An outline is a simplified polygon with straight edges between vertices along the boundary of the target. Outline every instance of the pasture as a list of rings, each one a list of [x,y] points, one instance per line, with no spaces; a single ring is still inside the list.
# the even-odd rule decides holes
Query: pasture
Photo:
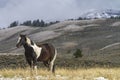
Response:
[[[101,77],[106,78],[103,80],[119,80],[120,78],[120,74],[119,76],[120,70],[120,68],[90,68],[86,69],[84,68],[76,69],[72,69],[58,68],[56,69],[56,73],[57,74],[53,75],[49,72],[48,73],[47,69],[43,68],[38,69],[38,75],[31,75],[30,72],[29,68],[25,68],[25,69],[20,68],[18,69],[4,69],[0,70],[0,80],[4,79],[5,80],[97,80],[97,78],[103,78]]]
[[[116,64],[115,64],[104,62],[91,61],[86,59],[86,60],[82,58],[78,58],[78,59],[70,57],[70,56],[65,58],[62,56],[58,56],[58,58],[56,60],[56,71],[55,75],[53,75],[46,69],[42,63],[38,63],[39,67],[38,68],[38,73],[39,74],[35,75],[35,71],[34,70],[33,75],[30,71],[30,70],[29,66],[25,60],[24,55],[0,55],[0,68],[1,66],[0,73],[0,80],[97,80],[97,78],[105,78],[107,80],[119,80],[120,78],[119,72],[120,73],[119,63],[117,68]]]

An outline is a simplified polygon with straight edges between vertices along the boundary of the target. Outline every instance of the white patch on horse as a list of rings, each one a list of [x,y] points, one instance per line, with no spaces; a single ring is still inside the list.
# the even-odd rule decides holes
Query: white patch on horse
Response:
[[[54,62],[56,58],[57,54],[57,50],[55,48],[55,54],[51,62],[50,61],[51,70],[52,72],[53,68]]]
[[[17,43],[19,43],[21,39],[21,37],[19,37]]]
[[[52,61],[54,62],[56,58],[57,54],[57,50],[55,48],[55,53],[54,57]]]
[[[27,42],[30,46],[31,44],[31,40],[29,38],[25,38],[27,39]]]
[[[36,44],[30,46],[34,49],[35,54],[36,52],[37,58],[40,56],[42,48],[37,46]]]
[[[40,56],[42,48],[37,46],[34,42],[34,45],[31,44],[31,40],[29,38],[25,38],[27,39],[27,44],[28,44],[33,48],[35,53],[37,56],[37,58]]]
[[[36,76],[37,74],[37,66],[34,66],[35,72],[36,70]]]

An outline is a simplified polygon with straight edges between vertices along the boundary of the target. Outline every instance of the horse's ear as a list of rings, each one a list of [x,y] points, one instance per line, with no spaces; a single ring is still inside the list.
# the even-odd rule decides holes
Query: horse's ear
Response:
[[[23,34],[19,34],[20,38],[22,35]]]
[[[26,34],[19,34],[20,38],[21,36],[25,36],[26,38]]]
[[[25,37],[28,35],[24,34]]]

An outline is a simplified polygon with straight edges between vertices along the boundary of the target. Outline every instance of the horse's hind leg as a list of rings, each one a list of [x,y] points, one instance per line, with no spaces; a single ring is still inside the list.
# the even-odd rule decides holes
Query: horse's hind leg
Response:
[[[50,68],[50,63],[48,61],[44,61],[43,63],[48,69],[49,71],[50,69],[49,66]]]
[[[55,49],[55,54],[51,62],[50,63],[50,68],[51,72],[55,73],[55,67],[54,62],[56,58],[57,54],[57,51]]]
[[[50,66],[50,71],[54,73],[55,72],[54,67],[54,61],[51,61]]]

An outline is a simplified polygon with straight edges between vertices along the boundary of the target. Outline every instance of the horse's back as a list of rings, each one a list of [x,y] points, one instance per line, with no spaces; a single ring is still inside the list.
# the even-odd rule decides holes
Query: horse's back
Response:
[[[55,49],[53,45],[49,43],[45,43],[43,44],[37,45],[42,48],[42,50],[39,58],[38,59],[38,60],[43,61],[51,60],[50,61],[53,59],[55,53]]]
[[[53,45],[49,43],[45,43],[43,44],[37,45],[42,48],[44,48],[42,49],[50,52],[53,52],[54,54],[55,49]]]

